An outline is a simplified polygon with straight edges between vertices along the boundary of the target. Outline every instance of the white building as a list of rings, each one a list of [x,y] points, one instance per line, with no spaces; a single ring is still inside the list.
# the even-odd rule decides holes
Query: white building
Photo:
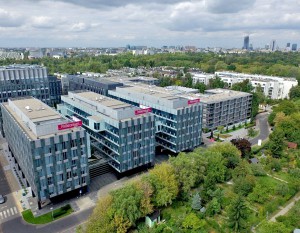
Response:
[[[289,92],[292,87],[298,85],[298,81],[294,78],[288,78],[282,77],[270,76],[251,74],[238,73],[222,71],[223,72],[215,72],[215,75],[221,78],[222,81],[228,84],[228,87],[231,87],[233,84],[241,82],[248,79],[251,82],[252,86],[256,87],[259,86],[263,88],[264,95],[272,99],[280,99],[289,98]]]
[[[208,85],[209,83],[209,79],[214,78],[214,75],[212,74],[208,74],[200,72],[192,72],[190,73],[191,75],[193,80],[193,84],[200,83],[204,83],[202,84]]]

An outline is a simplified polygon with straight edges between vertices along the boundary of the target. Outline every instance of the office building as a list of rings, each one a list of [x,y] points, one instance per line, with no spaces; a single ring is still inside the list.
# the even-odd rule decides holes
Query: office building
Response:
[[[82,122],[79,121],[73,122],[63,117],[51,108],[39,100],[32,97],[20,97],[22,98],[9,99],[7,103],[3,103],[1,107],[3,118],[3,125],[9,149],[17,166],[17,170],[25,185],[30,186],[34,195],[39,202],[56,197],[69,192],[73,191],[77,193],[84,192],[89,183],[88,158],[90,155],[90,144],[89,137],[81,126]]]
[[[61,81],[55,77],[51,76],[48,76],[46,68],[42,66],[36,65],[18,65],[13,65],[0,67],[0,103],[7,102],[9,98],[12,98],[26,96],[32,96],[38,99],[51,106],[55,106],[56,104],[60,103],[61,89]],[[0,129],[3,135],[2,119],[0,112]]]
[[[229,127],[233,125],[250,121],[252,100],[252,95],[248,93],[229,90],[223,89],[213,89],[209,90],[205,90],[205,94],[190,94],[185,97],[200,98],[203,109],[203,115],[202,128],[206,130],[213,130],[220,126]]]
[[[290,78],[270,76],[263,75],[249,74],[248,74],[223,71],[221,72],[215,72],[216,76],[220,77],[223,82],[227,83],[228,87],[230,87],[235,83],[241,82],[248,79],[254,88],[258,87],[262,88],[263,91],[266,97],[273,99],[280,99],[289,98],[289,92],[292,87],[298,85],[298,81],[294,78]]]
[[[276,40],[273,39],[270,44],[270,49],[271,51],[275,51],[276,49],[275,45],[276,47]]]
[[[0,67],[0,103],[5,102],[10,98],[25,96],[32,96],[38,99],[51,106],[53,106],[60,102],[61,88],[61,81],[56,78],[52,76],[48,76],[46,67],[41,66],[37,65],[12,65]]]
[[[202,121],[202,108],[199,102],[199,99],[190,100],[176,95],[180,90],[174,90],[166,88],[162,88],[154,86],[149,86],[140,84],[135,86],[129,86],[117,87],[116,90],[112,90],[108,91],[109,96],[115,98],[133,105],[145,108],[151,108],[152,112],[155,116],[156,134],[156,145],[175,153],[187,150],[191,150],[200,145],[201,141]]]
[[[249,36],[245,36],[244,38],[244,42],[243,49],[248,50],[249,50],[249,45],[250,39],[249,41]]]
[[[155,148],[155,125],[154,116],[149,108],[144,109],[113,99],[93,92],[83,91],[68,92],[68,96],[62,96],[62,104],[58,106],[58,110],[64,115],[70,118],[74,116],[82,121],[85,128],[91,137],[91,144],[100,151],[104,158],[108,159],[108,162],[117,172],[122,173],[138,167],[150,165],[154,162]]]
[[[81,75],[65,75],[67,76],[63,77],[64,81],[62,82],[68,82],[68,90],[70,91],[83,90],[87,90],[95,92],[102,95],[107,95],[108,91],[114,89],[118,86],[123,86],[123,84],[118,82],[110,81],[112,80],[104,79],[92,78],[87,76]]]
[[[297,44],[292,44],[291,50],[293,51],[297,51]]]

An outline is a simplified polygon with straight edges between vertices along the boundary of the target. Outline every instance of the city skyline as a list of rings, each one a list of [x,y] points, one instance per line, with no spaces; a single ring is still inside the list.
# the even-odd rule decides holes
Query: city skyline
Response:
[[[170,0],[152,0],[148,1],[136,0],[123,1],[115,0],[109,2],[102,0],[85,1],[79,0],[66,0],[62,1],[56,0],[49,1],[41,0],[37,1],[29,0],[19,1],[15,0],[9,1],[0,0],[1,4],[0,13],[0,47],[119,47],[127,44],[136,45],[143,45],[159,47],[163,45],[194,45],[198,47],[209,47],[240,48],[244,36],[249,35],[254,48],[263,47],[272,40],[276,39],[276,46],[283,47],[289,42],[299,44],[300,36],[299,30],[300,18],[296,15],[300,8],[300,3],[291,4],[288,0],[281,1],[271,0],[242,1],[232,0],[227,1],[215,0],[198,0],[194,1]]]

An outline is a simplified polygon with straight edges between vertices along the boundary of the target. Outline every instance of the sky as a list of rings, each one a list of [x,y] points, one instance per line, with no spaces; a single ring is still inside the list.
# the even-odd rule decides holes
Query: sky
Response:
[[[250,35],[250,42],[255,47],[262,47],[275,39],[278,46],[283,47],[289,42],[300,44],[300,0],[294,0],[50,0],[0,0],[0,47],[124,47],[128,45],[142,45],[158,47],[165,45],[193,45],[199,47],[210,47],[241,48],[243,44],[244,35]]]

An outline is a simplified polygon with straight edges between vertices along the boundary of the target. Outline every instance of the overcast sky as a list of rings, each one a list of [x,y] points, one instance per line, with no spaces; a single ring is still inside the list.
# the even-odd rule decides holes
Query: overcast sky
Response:
[[[180,0],[51,0],[0,0],[0,47],[110,47],[132,45],[143,45],[159,47],[163,45],[194,45],[200,47],[243,47],[243,36],[249,34],[254,47],[262,47],[273,39],[276,39],[278,46],[283,47],[288,42],[300,44],[300,0],[192,0],[188,1]]]

